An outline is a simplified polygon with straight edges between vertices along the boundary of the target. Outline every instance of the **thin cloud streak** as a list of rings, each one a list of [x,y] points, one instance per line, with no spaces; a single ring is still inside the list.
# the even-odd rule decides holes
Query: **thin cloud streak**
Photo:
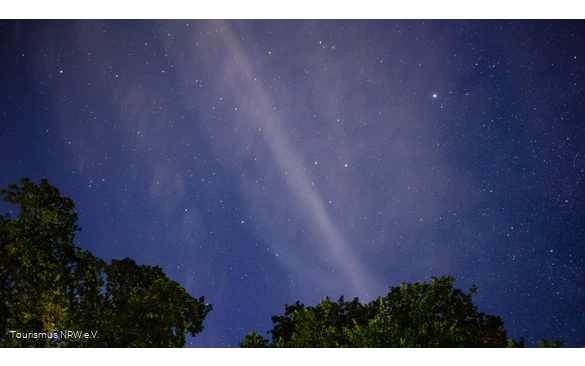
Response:
[[[342,274],[343,284],[336,284],[349,289],[354,293],[366,298],[369,289],[382,288],[375,285],[372,277],[352,252],[352,249],[327,211],[323,199],[317,190],[311,183],[313,181],[289,143],[287,134],[273,112],[275,108],[270,96],[260,82],[255,82],[254,70],[249,57],[241,48],[238,41],[225,22],[216,22],[209,29],[222,29],[222,32],[213,32],[207,40],[207,45],[213,48],[214,54],[225,54],[225,61],[222,66],[225,82],[237,100],[239,96],[254,101],[254,105],[240,103],[237,108],[253,126],[255,130],[260,130],[266,145],[279,173],[279,178],[284,180],[297,204],[296,210],[303,210],[302,202],[306,202],[307,218],[316,237],[316,247],[312,249],[312,255],[319,253],[326,258],[331,258],[335,272]],[[294,252],[282,247],[278,248],[287,254],[281,257],[296,273],[318,275],[320,286],[332,286],[331,274],[320,273],[322,268],[310,269],[308,258],[295,258]],[[251,194],[252,200],[256,200],[256,194]],[[278,193],[274,191],[272,197],[277,197]]]
[[[337,270],[344,275],[347,282],[355,293],[360,293],[372,284],[372,277],[355,258],[351,248],[341,234],[325,208],[323,200],[317,191],[311,184],[312,179],[308,175],[288,142],[287,135],[277,120],[276,116],[271,112],[273,104],[270,97],[260,83],[242,82],[245,75],[252,72],[248,56],[243,53],[232,32],[222,32],[224,40],[229,55],[236,56],[227,58],[240,61],[226,64],[226,74],[234,74],[233,85],[235,89],[243,88],[246,94],[250,93],[251,99],[260,104],[260,115],[254,119],[250,110],[247,111],[250,118],[258,124],[262,130],[278,165],[281,174],[293,190],[297,197],[305,197],[309,204],[309,210],[313,223],[313,229],[322,240],[321,244],[325,249],[325,253],[330,253],[337,265]],[[221,28],[227,28],[225,22]],[[284,174],[288,172],[295,172],[291,174]]]

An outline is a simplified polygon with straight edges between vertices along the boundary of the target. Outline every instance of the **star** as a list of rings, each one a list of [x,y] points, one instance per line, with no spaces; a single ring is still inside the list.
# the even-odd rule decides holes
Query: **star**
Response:
[[[436,93],[431,96],[435,99],[437,98],[437,94]]]

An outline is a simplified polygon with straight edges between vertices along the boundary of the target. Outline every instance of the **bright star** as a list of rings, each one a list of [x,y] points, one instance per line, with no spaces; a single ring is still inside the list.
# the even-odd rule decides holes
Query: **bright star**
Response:
[[[433,98],[437,98],[437,94],[433,94],[432,96]]]

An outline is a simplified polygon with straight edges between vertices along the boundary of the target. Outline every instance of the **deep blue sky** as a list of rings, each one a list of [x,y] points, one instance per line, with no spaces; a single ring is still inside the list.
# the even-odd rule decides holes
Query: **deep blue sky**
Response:
[[[38,182],[43,176],[76,202],[82,230],[76,243],[105,259],[131,257],[139,263],[159,265],[195,297],[204,296],[214,307],[201,334],[188,342],[191,347],[235,347],[248,331],[267,332],[271,315],[282,314],[284,305],[298,300],[313,306],[323,297],[358,296],[365,302],[385,293],[386,287],[451,273],[461,289],[478,284],[477,304],[483,312],[502,316],[511,337],[525,336],[532,345],[539,338],[559,338],[568,346],[585,346],[585,52],[585,21],[218,21],[1,21],[0,76],[0,187],[26,176]]]

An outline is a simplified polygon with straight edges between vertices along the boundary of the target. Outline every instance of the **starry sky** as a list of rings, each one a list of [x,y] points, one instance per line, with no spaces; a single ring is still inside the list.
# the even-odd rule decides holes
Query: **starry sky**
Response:
[[[560,338],[566,346],[585,346],[585,51],[585,21],[456,20],[336,21],[180,21],[4,21],[0,21],[0,103],[0,187],[26,176],[38,182],[42,176],[76,202],[81,231],[76,244],[104,259],[131,257],[141,264],[159,265],[195,297],[204,296],[213,306],[202,333],[188,340],[188,347],[234,347],[251,329],[263,334],[271,328],[270,315],[282,314],[285,304],[298,300],[313,306],[323,297],[358,296],[364,303],[385,294],[387,287],[404,282],[430,281],[430,276],[453,275],[459,288],[480,287],[475,301],[483,312],[502,316],[510,337],[525,336],[529,345],[541,338]],[[2,203],[2,214],[11,208]]]

